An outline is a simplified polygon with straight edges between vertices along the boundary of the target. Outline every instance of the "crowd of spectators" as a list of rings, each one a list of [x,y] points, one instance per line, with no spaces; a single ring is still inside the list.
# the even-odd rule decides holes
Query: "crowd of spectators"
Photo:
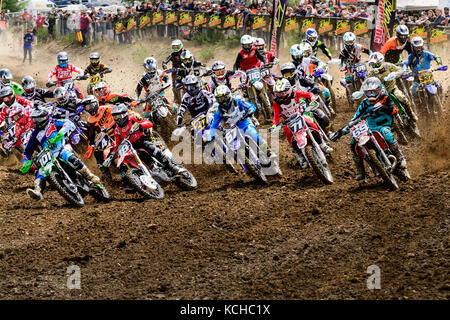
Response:
[[[448,26],[450,18],[450,11],[448,7],[445,7],[443,11],[438,8],[434,10],[423,11],[419,13],[404,12],[400,10],[396,10],[396,22],[399,24],[413,24],[429,26]]]

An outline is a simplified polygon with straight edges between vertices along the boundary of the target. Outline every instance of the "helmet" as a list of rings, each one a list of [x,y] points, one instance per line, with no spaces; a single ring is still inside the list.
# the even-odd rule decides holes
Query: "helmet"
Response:
[[[90,62],[92,66],[97,67],[100,65],[100,57],[99,53],[95,52],[94,52],[90,54]]]
[[[274,91],[275,97],[282,101],[286,100],[291,94],[292,92],[292,87],[288,79],[283,79],[285,78],[278,80],[276,84],[275,85]]]
[[[50,110],[48,108],[44,107],[40,107],[32,110],[31,115],[30,115],[33,121],[34,127],[34,128],[38,129],[42,129],[46,127],[50,120],[51,114]]]
[[[188,68],[190,68],[193,64],[194,60],[193,56],[189,50],[187,50],[183,52],[180,57],[183,65]]]
[[[424,42],[422,38],[420,36],[416,36],[411,39],[411,43],[413,47],[414,53],[419,54],[421,54],[423,51]]]
[[[317,42],[318,38],[318,34],[316,30],[313,28],[308,28],[305,33],[306,37],[306,41],[312,46],[314,46]]]
[[[182,40],[177,40],[179,39],[175,40],[171,43],[172,52],[178,52],[183,49],[183,45],[181,41]]]
[[[379,52],[374,52],[369,58],[369,66],[371,66],[374,70],[378,71],[383,67],[384,63],[384,55]]]
[[[4,86],[4,87],[0,89],[0,101],[6,104],[7,106],[11,106],[15,101],[15,97],[13,89],[9,86]]]
[[[54,90],[54,96],[57,105],[64,105],[69,101],[69,97],[70,97],[69,93],[65,87],[59,87]]]
[[[117,105],[112,109],[111,113],[114,120],[119,127],[122,127],[126,125],[128,121],[129,117],[129,112],[127,106],[122,103]]]
[[[18,104],[17,103],[9,113],[9,117],[13,119],[14,122],[17,122],[23,118],[24,112],[24,108],[22,105]]]
[[[58,65],[62,68],[66,68],[68,65],[69,61],[69,57],[67,53],[65,52],[60,52],[57,57]]]
[[[311,46],[308,42],[304,42],[300,44],[299,44],[298,48],[303,57],[310,57],[312,55],[312,51],[313,51]]]
[[[97,114],[99,106],[99,102],[97,98],[93,95],[88,95],[83,99],[83,103],[85,106],[86,111],[92,116],[93,116],[96,114]]]
[[[300,45],[296,44],[292,46],[291,46],[290,50],[291,56],[294,61],[300,61],[302,60],[302,56],[300,51],[299,50],[299,46]]]
[[[13,78],[11,71],[8,69],[1,69],[0,72],[0,80],[3,85],[9,85],[10,82]]]
[[[382,94],[383,90],[383,87],[381,81],[376,77],[370,77],[362,84],[361,88],[367,98],[371,104],[375,104],[378,100]]]
[[[184,80],[184,87],[186,91],[187,92],[192,96],[196,96],[200,91],[200,85],[197,77],[193,75],[188,75]]]
[[[398,25],[397,29],[396,27],[396,32],[397,38],[401,44],[403,44],[408,40],[409,36],[409,30],[407,26],[405,25]]]
[[[214,96],[219,105],[219,110],[222,112],[228,113],[229,110],[231,106],[232,97],[231,90],[225,85],[220,85],[215,89]]]
[[[259,51],[264,52],[265,50],[265,40],[262,38],[256,38],[254,42],[255,49]]]
[[[354,33],[350,32],[346,32],[343,37],[344,45],[344,47],[348,50],[353,50],[354,44],[355,46],[356,38],[356,37]]]
[[[107,97],[110,93],[110,89],[109,85],[102,81],[101,81],[94,86],[94,95],[99,99],[103,97]]]
[[[30,76],[25,76],[22,80],[22,86],[25,92],[30,93],[34,92],[36,85],[35,80]]]
[[[146,71],[150,76],[154,76],[157,71],[157,62],[155,58],[151,57],[147,57],[144,61],[144,63],[143,65]]]
[[[244,51],[248,53],[249,52],[252,50],[253,46],[253,38],[249,35],[243,35],[240,40],[241,46]]]
[[[218,79],[222,81],[225,77],[226,70],[225,69],[225,64],[221,61],[215,61],[212,66],[212,70],[214,74]]]
[[[286,62],[288,63],[284,63],[281,67],[281,73],[284,78],[289,79],[294,78],[296,73],[296,69],[295,65],[291,62]]]

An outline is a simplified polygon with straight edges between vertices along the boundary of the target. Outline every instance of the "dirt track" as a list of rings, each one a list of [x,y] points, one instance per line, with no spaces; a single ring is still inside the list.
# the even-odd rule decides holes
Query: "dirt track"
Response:
[[[249,178],[232,176],[219,166],[189,166],[199,181],[199,190],[192,192],[179,191],[176,187],[167,187],[165,200],[141,202],[139,196],[125,194],[122,189],[109,188],[114,199],[110,204],[97,204],[91,198],[83,209],[70,208],[55,191],[49,191],[44,202],[35,203],[26,196],[25,190],[32,185],[33,177],[17,174],[17,166],[0,166],[0,222],[2,226],[0,233],[0,299],[32,298],[39,299],[75,298],[82,299],[327,299],[450,299],[449,204],[449,133],[445,121],[431,130],[425,130],[426,140],[404,148],[413,180],[402,184],[398,192],[389,192],[372,177],[367,184],[361,186],[353,180],[353,168],[348,145],[350,138],[346,136],[333,146],[336,150],[332,167],[335,183],[326,187],[309,171],[301,171],[295,166],[286,142],[282,138],[280,161],[284,176],[280,181],[274,180],[269,187],[256,186]],[[366,268],[375,264],[381,268],[381,290],[369,291],[366,286]],[[81,290],[66,289],[66,268],[74,264],[81,268]],[[337,116],[335,129],[342,125],[352,116],[347,112]]]

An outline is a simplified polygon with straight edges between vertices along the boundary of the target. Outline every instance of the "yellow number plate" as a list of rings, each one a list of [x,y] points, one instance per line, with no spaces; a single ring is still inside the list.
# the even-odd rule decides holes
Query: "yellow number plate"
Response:
[[[100,83],[101,77],[98,75],[93,75],[95,76],[91,76],[90,79],[90,84],[94,85],[98,83],[99,81]]]
[[[426,84],[430,83],[434,81],[433,74],[432,72],[427,72],[419,75],[419,79],[420,83]]]

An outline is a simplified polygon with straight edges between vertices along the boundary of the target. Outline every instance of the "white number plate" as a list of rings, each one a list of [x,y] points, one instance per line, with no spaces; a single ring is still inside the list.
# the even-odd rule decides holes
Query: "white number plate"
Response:
[[[359,139],[362,135],[366,134],[366,133],[369,129],[369,128],[366,121],[362,121],[357,125],[351,128],[351,131],[352,135],[355,139]]]
[[[259,71],[251,71],[253,72],[249,72],[248,76],[251,81],[256,81],[260,79],[261,77],[261,76]]]
[[[225,136],[227,143],[228,145],[229,143],[229,145],[233,142],[237,135],[237,128],[235,128],[233,129],[228,131]]]
[[[266,69],[262,71],[261,74],[261,75],[263,78],[269,76],[269,71],[270,70]]]
[[[120,146],[118,150],[118,154],[121,156],[126,155],[130,148],[129,144],[127,143],[125,143]]]
[[[39,159],[39,163],[41,167],[45,167],[52,159],[52,153],[49,151],[48,151],[41,155]]]

